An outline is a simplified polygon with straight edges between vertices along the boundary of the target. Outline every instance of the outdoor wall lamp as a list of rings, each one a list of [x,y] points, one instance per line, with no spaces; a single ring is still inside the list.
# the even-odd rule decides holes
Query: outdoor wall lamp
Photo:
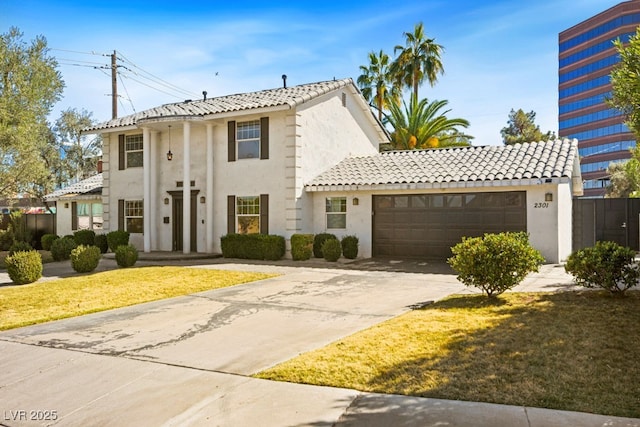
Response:
[[[553,201],[553,194],[549,192],[545,194],[545,200],[546,202],[550,202]]]
[[[168,205],[169,203],[169,198],[167,198],[165,197],[163,201],[165,205]]]
[[[204,204],[206,200],[205,196],[201,196],[200,199],[200,203],[203,204]]]
[[[173,154],[171,150],[171,125],[168,125],[169,131],[169,149],[166,155],[168,161],[171,161],[173,157]]]
[[[352,204],[355,206],[359,205],[359,199],[356,197],[354,197],[352,201]]]

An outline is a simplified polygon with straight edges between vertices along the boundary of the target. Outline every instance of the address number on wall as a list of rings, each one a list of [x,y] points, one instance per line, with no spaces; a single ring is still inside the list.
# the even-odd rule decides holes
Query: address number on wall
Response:
[[[536,202],[538,203],[534,203],[534,208],[547,208],[549,207],[549,203],[547,202]]]

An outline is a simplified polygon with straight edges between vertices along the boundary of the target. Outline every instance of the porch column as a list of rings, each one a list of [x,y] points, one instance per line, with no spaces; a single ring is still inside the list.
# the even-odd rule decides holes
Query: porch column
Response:
[[[158,159],[157,155],[158,151],[158,132],[154,130],[150,131],[150,141],[149,148],[150,164],[149,168],[150,180],[150,196],[149,194],[150,201],[149,205],[150,207],[148,213],[150,225],[150,250],[158,250],[157,243],[158,239],[157,232],[157,211],[158,209],[157,204],[158,200],[157,187],[157,166]]]
[[[213,253],[214,249],[214,238],[213,234],[214,230],[213,224],[214,218],[213,204],[214,196],[214,192],[213,188],[214,182],[214,144],[213,135],[214,125],[210,123],[206,125],[207,137],[207,147],[206,154],[207,158],[206,165],[206,253]]]
[[[190,122],[185,121],[183,124],[183,150],[184,154],[183,159],[183,254],[189,254],[191,245],[190,239],[191,229],[191,198],[190,175]]]
[[[151,248],[150,240],[151,234],[151,223],[150,216],[151,208],[150,204],[151,200],[150,167],[150,133],[149,129],[145,127],[143,129],[143,243],[143,252],[150,252]]]

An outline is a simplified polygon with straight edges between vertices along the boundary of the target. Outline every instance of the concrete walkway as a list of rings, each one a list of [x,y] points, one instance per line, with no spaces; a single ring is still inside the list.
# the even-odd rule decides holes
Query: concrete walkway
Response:
[[[640,420],[531,408],[365,393],[352,390],[275,382],[249,378],[251,374],[408,311],[410,306],[441,298],[452,293],[468,292],[444,266],[405,262],[363,260],[334,268],[322,262],[301,267],[286,261],[275,263],[230,263],[225,260],[189,260],[199,268],[208,268],[276,272],[283,274],[272,279],[8,331],[0,333],[0,424],[8,426],[37,425],[91,426],[98,425],[174,426],[191,425],[244,426],[567,426],[640,426]],[[558,290],[573,286],[561,267],[545,265],[540,273],[529,276],[518,290]],[[64,262],[45,265],[45,280],[74,274]],[[113,260],[102,260],[99,269],[114,268]],[[169,262],[151,259],[141,263]],[[0,284],[7,279],[0,272]]]

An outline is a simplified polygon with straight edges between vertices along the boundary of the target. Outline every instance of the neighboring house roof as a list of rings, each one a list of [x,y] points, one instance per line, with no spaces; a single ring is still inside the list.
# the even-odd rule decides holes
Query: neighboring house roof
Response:
[[[282,87],[274,89],[216,97],[204,100],[191,100],[178,103],[167,104],[130,115],[105,122],[83,130],[89,132],[137,125],[140,121],[170,117],[202,117],[211,115],[274,107],[294,108],[303,103],[340,88],[351,86],[354,91],[359,92],[351,78],[320,82],[288,87]]]
[[[555,140],[548,142],[541,142],[503,146],[478,146],[406,151],[392,151],[364,157],[348,158],[315,178],[305,186],[308,191],[320,191],[329,187],[341,186],[349,189],[384,188],[399,184],[403,185],[412,184],[409,188],[429,188],[447,186],[454,186],[462,182],[463,186],[484,185],[490,181],[567,178],[575,178],[579,173],[577,140]]]
[[[103,177],[101,172],[86,179],[53,192],[44,196],[45,201],[61,199],[63,197],[69,197],[93,194],[101,194],[103,183]]]

